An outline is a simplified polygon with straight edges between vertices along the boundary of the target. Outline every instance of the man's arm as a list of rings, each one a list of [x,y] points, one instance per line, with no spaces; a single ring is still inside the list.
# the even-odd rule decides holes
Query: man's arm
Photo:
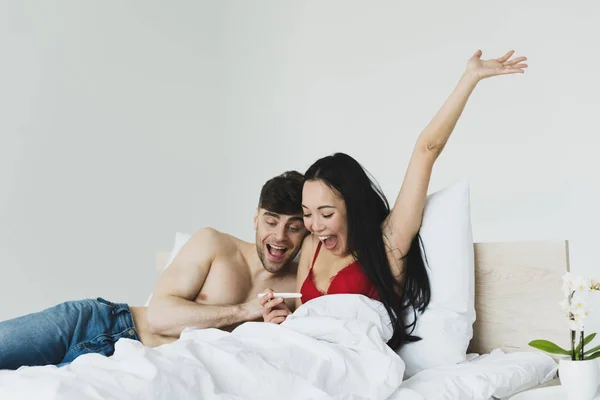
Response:
[[[224,239],[221,233],[211,228],[204,228],[198,232],[185,244],[171,264],[164,272],[158,282],[148,309],[148,328],[152,333],[166,336],[179,337],[185,327],[210,328],[221,328],[262,317],[262,309],[256,300],[245,304],[225,306],[199,304],[194,301],[202,288],[218,250],[223,244]]]

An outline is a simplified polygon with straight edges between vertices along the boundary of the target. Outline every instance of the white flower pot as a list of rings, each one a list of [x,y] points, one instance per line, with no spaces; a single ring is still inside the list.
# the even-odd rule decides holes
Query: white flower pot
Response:
[[[561,384],[568,396],[568,400],[590,400],[594,398],[598,390],[600,372],[598,368],[597,360],[593,360],[573,361],[569,359],[561,359],[559,363],[559,376]]]

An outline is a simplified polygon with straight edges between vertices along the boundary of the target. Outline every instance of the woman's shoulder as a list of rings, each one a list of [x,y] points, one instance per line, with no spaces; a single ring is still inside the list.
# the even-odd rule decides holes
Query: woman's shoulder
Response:
[[[309,233],[304,238],[302,242],[302,248],[306,248],[304,247],[308,245],[308,244],[312,244],[315,238],[313,234]]]
[[[301,252],[303,253],[314,254],[315,251],[318,243],[318,240],[316,240],[315,236],[311,234],[308,234],[303,240],[301,247]]]
[[[313,262],[318,245],[318,239],[316,239],[314,235],[310,234],[304,238],[301,246],[299,266],[302,268],[309,269]]]

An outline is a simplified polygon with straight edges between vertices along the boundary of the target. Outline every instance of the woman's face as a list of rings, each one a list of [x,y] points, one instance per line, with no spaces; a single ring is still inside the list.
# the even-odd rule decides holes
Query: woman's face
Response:
[[[321,241],[324,247],[331,251],[334,255],[344,256],[347,252],[347,236],[348,230],[346,208],[345,202],[341,195],[320,180],[311,180],[304,183],[302,195],[302,199],[303,215],[305,227]]]

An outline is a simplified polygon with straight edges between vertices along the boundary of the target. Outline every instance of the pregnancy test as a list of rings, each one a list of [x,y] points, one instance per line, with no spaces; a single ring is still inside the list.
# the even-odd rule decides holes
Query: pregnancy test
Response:
[[[283,292],[277,293],[279,292],[274,292],[273,295],[274,297],[278,297],[286,299],[291,298],[301,298],[303,294],[299,293]],[[257,297],[259,298],[265,295],[264,293],[260,293]]]

